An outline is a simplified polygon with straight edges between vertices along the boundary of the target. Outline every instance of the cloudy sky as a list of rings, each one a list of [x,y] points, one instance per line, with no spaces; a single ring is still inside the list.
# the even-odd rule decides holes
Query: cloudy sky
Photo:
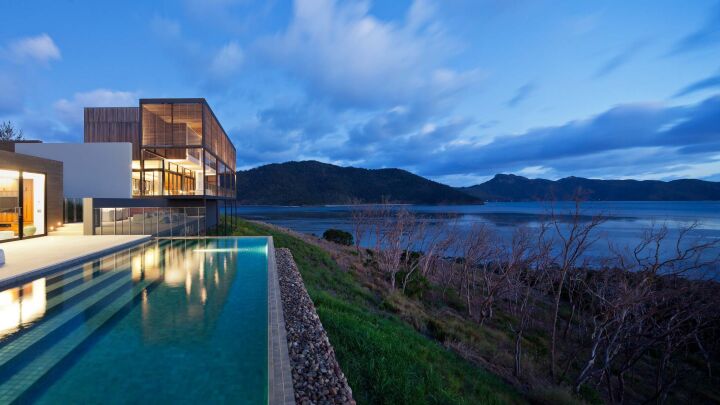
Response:
[[[571,175],[601,178],[669,179],[687,177],[720,180],[720,4],[717,0],[551,1],[535,0],[251,1],[247,0],[105,1],[3,1],[3,22],[0,26],[0,120],[12,120],[27,136],[49,142],[82,141],[82,107],[136,105],[138,97],[206,97],[238,149],[238,167],[248,168],[267,163],[311,159],[370,168],[399,167],[454,185],[471,185],[504,171],[532,177],[558,178]]]

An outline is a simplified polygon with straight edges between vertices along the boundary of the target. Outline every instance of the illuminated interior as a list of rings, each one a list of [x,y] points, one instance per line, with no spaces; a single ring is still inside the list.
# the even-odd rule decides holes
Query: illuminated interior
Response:
[[[141,102],[141,153],[140,160],[133,160],[133,196],[170,196],[207,195],[233,197],[235,192],[235,150],[226,134],[206,104],[199,102]]]
[[[45,234],[46,230],[45,217],[45,174],[9,170],[0,170],[0,240],[16,239],[21,237],[28,237]]]

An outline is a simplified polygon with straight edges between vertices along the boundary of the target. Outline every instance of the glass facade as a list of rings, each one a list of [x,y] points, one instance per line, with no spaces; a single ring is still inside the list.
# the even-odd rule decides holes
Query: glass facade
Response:
[[[83,223],[83,202],[82,198],[65,198],[63,201],[63,223]]]
[[[235,170],[236,150],[205,101],[201,99],[183,100],[140,100],[141,121],[140,148],[140,160],[133,161],[133,196],[211,196],[235,198]]]
[[[145,235],[179,237],[190,236],[202,236],[206,234],[205,223],[206,211],[204,207],[188,207],[184,208],[166,207],[145,207],[119,208],[95,208],[93,214],[94,235]]]

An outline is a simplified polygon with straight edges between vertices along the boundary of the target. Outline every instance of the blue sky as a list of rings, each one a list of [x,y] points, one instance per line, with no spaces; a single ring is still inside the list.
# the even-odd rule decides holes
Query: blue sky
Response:
[[[0,120],[12,120],[29,137],[51,142],[82,141],[82,107],[136,105],[138,97],[206,97],[238,149],[238,167],[247,168],[267,163],[309,159],[371,168],[400,167],[451,185],[471,185],[504,171],[534,177],[558,178],[571,175],[599,178],[671,179],[688,177],[720,180],[720,1],[668,1],[419,0],[367,1],[298,0],[288,1],[204,0],[98,2],[94,1],[4,1],[0,37]]]

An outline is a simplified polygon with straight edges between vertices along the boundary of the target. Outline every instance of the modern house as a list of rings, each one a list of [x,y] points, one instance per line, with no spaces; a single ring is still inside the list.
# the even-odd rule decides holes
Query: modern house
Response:
[[[62,224],[63,212],[63,162],[16,153],[15,148],[18,142],[2,141],[0,145],[0,242],[8,241],[45,235],[56,227]]]
[[[220,224],[222,210],[233,206],[236,196],[235,174],[236,150],[205,98],[140,99],[138,107],[86,107],[84,113],[84,144],[42,143],[29,143],[17,144],[16,152],[62,162],[65,186],[64,201],[64,222],[84,222],[84,234],[108,235],[137,234],[168,236],[192,236],[205,234],[206,230]]]

